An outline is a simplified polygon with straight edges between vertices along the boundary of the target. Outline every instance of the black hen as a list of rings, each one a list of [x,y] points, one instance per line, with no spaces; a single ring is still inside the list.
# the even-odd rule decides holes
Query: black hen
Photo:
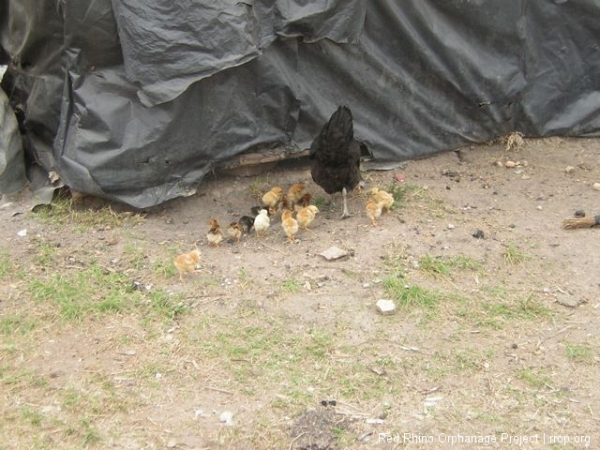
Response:
[[[366,146],[354,139],[352,114],[349,108],[345,106],[340,106],[320,132],[313,142],[310,149],[310,156],[312,160],[311,171],[312,179],[330,195],[342,191],[343,201],[343,210],[342,219],[350,216],[347,206],[347,192],[355,188],[360,180],[360,162],[361,150],[368,152]]]

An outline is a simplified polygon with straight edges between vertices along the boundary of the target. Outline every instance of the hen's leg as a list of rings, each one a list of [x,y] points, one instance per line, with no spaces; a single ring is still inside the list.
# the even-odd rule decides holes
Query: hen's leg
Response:
[[[343,203],[343,213],[341,217],[343,219],[350,217],[350,215],[347,206],[347,191],[345,187],[344,187],[342,191]]]

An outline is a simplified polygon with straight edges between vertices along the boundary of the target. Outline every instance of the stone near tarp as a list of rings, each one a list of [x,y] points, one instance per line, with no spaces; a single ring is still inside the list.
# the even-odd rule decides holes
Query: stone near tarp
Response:
[[[336,260],[349,256],[350,254],[349,252],[340,248],[336,246],[333,246],[320,253],[319,255],[323,257],[327,260],[329,261]]]
[[[396,306],[394,301],[385,299],[381,299],[376,302],[376,307],[379,313],[383,315],[392,315],[396,313]]]

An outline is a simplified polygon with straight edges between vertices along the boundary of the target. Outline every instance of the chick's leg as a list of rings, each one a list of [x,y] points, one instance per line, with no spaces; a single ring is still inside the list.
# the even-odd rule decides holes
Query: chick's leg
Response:
[[[342,191],[343,203],[343,212],[341,218],[344,219],[350,217],[350,215],[347,206],[347,191],[345,187],[344,187]]]

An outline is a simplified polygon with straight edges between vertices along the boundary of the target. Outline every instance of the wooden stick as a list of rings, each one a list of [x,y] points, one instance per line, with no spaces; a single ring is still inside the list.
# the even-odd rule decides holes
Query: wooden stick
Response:
[[[565,229],[570,229],[589,228],[594,227],[600,225],[600,215],[596,215],[598,216],[592,217],[572,218],[564,220],[562,226]]]

